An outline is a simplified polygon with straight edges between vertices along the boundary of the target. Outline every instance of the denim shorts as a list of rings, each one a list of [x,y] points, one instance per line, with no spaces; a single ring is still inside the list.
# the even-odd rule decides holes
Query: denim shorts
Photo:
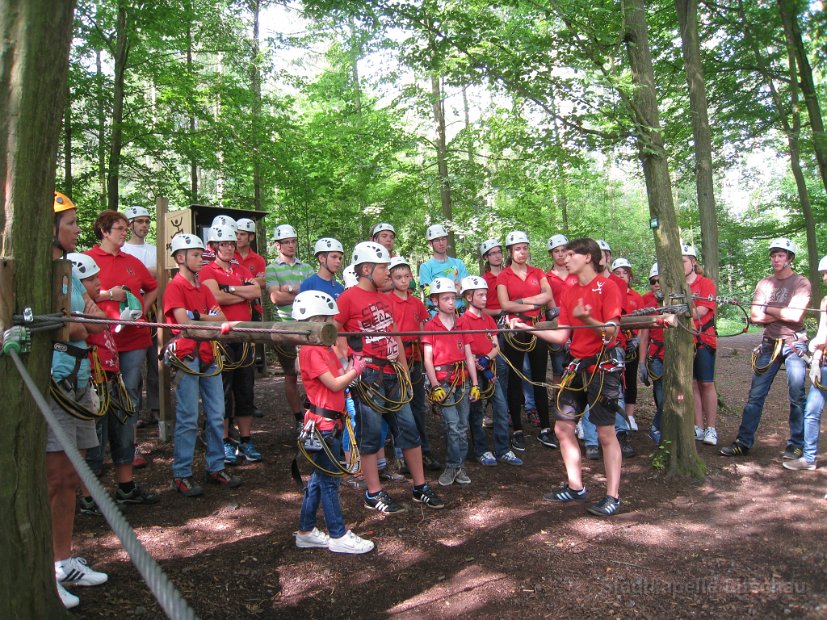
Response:
[[[696,349],[693,364],[693,380],[703,383],[714,383],[716,354],[716,350],[705,345],[701,345]]]
[[[360,451],[367,455],[374,454],[380,451],[383,446],[382,437],[382,420],[386,421],[394,438],[397,447],[403,450],[421,446],[420,437],[409,403],[402,405],[399,410],[391,413],[381,414],[372,407],[370,402],[360,397],[356,399],[357,413],[358,443]],[[386,395],[393,400],[399,400],[399,383],[395,374],[385,374],[380,370],[368,367],[363,371],[361,380],[367,384],[373,386],[373,390]],[[375,397],[380,403],[382,398]]]

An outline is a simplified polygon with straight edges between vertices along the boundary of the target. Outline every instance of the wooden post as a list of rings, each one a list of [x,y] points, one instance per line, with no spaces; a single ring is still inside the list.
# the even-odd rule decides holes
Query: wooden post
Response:
[[[53,313],[71,313],[71,281],[72,265],[70,261],[63,259],[53,261]],[[69,323],[64,323],[63,327],[56,329],[52,334],[53,340],[57,342],[68,342],[69,338]]]
[[[169,279],[169,270],[165,268],[167,261],[168,250],[167,245],[166,216],[169,200],[164,197],[159,197],[156,201],[156,247],[158,294],[156,301],[156,315],[158,322],[164,322],[163,301],[163,294]],[[159,365],[158,375],[159,403],[159,439],[164,442],[172,438],[172,423],[174,416],[174,410],[172,406],[170,373],[168,368],[161,361],[156,361]],[[158,329],[158,335],[159,351],[163,351],[169,341],[170,337],[168,330]]]
[[[14,260],[10,258],[2,258],[0,261],[0,335],[12,326],[12,318],[14,311],[14,285],[15,267]],[[0,338],[1,343],[3,338]]]

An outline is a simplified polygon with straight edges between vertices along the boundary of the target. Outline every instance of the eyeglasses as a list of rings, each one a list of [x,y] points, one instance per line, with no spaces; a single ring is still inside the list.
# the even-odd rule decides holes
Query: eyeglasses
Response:
[[[649,280],[650,285],[658,284],[659,282],[659,278],[653,278]]]
[[[127,226],[119,225],[121,226],[112,226],[110,230],[110,232],[116,231],[123,232],[127,230]]]

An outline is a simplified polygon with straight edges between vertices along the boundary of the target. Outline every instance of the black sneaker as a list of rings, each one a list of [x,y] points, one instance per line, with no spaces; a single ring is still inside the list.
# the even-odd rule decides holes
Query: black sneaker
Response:
[[[429,454],[423,454],[422,460],[424,468],[429,471],[442,471],[443,465],[440,463]]]
[[[587,445],[585,449],[586,458],[589,460],[600,460],[600,451],[598,446]]]
[[[741,444],[737,440],[729,446],[722,447],[719,451],[721,455],[729,457],[744,456],[749,453],[749,449]]]
[[[127,493],[118,488],[116,489],[115,498],[116,502],[120,504],[157,504],[160,500],[160,496],[157,494],[151,493],[144,491],[136,484],[131,491]]]
[[[621,504],[621,500],[607,495],[596,504],[586,509],[588,513],[598,516],[611,516],[617,513]]]
[[[782,459],[787,460],[797,460],[803,456],[803,448],[792,445],[788,445],[784,452],[782,454]]]
[[[406,508],[397,503],[389,496],[385,490],[381,490],[372,498],[367,491],[365,491],[364,498],[364,506],[369,509],[384,513],[389,513],[391,514],[405,512]]]
[[[522,431],[517,431],[513,433],[511,440],[511,445],[512,449],[518,451],[522,452],[526,450],[525,440],[524,435]]]
[[[554,449],[559,448],[554,435],[550,429],[543,429],[539,434],[537,438],[540,443],[549,448],[553,448]]]
[[[631,442],[627,433],[622,433],[617,436],[620,446],[623,458],[631,458],[636,456],[636,452],[634,448],[631,444]]]
[[[241,479],[235,476],[230,475],[225,469],[216,472],[208,473],[207,477],[207,481],[230,489],[239,487],[242,483]]]
[[[172,486],[182,494],[187,497],[195,497],[203,495],[203,488],[195,483],[192,477],[184,477],[182,478],[173,478]]]
[[[422,503],[432,508],[437,509],[444,508],[445,504],[443,500],[437,495],[427,483],[424,483],[421,489],[413,488],[413,499],[415,502]]]
[[[584,488],[578,491],[572,490],[567,484],[563,484],[558,490],[547,493],[543,495],[543,500],[558,502],[581,501],[586,500],[588,493],[584,486]]]
[[[90,497],[88,500],[84,497],[80,497],[78,501],[79,511],[82,514],[101,517],[102,513],[99,508],[94,499]]]

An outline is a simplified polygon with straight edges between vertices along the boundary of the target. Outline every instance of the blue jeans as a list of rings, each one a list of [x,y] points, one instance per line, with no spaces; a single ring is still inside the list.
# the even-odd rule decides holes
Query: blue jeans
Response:
[[[356,401],[357,421],[357,438],[361,454],[369,455],[378,453],[384,446],[382,435],[382,422],[386,421],[398,448],[403,450],[420,447],[420,438],[409,403],[404,404],[396,411],[384,415],[374,409],[370,399],[363,400],[361,396]],[[400,399],[399,381],[395,374],[385,374],[375,368],[367,367],[362,374],[362,381],[372,386],[376,393],[386,395],[389,399],[396,400]],[[381,396],[374,396],[379,406],[383,404]]]
[[[440,405],[446,448],[446,467],[461,467],[467,455],[468,449],[469,411],[469,393],[470,389],[467,385],[463,388],[458,387],[451,391],[450,383],[441,383],[447,394],[446,402],[451,403],[461,398],[460,402],[448,406]]]
[[[524,407],[526,411],[537,409],[534,394],[534,386],[524,380],[522,383],[522,391],[524,402]],[[522,373],[527,377],[531,377],[531,365],[529,357],[525,356],[523,360]]]
[[[501,332],[497,337],[499,349],[500,352],[495,359],[498,387],[498,391],[500,391],[504,400],[507,403],[508,376],[509,368],[503,356],[503,349],[505,341],[504,336]]]
[[[827,395],[827,390],[820,389],[813,385],[807,395],[804,413],[804,449],[803,456],[809,462],[815,462],[818,449],[821,417]],[[822,366],[820,380],[822,385],[827,386],[827,366]]]
[[[495,390],[488,400],[492,406],[494,427],[493,425],[494,455],[499,458],[510,450],[509,439],[509,417],[507,403],[499,385],[499,378]],[[475,456],[478,457],[488,450],[487,438],[482,425],[484,414],[484,401],[481,400],[470,404],[469,423]],[[487,386],[486,378],[480,377],[480,388],[485,390]]]
[[[427,410],[424,374],[421,361],[410,363],[409,370],[409,374],[413,392],[410,406],[416,426],[420,436],[422,451],[423,455],[430,455],[431,450],[426,430],[427,418]],[[395,446],[395,458],[403,458],[402,450],[397,446]]]
[[[326,474],[315,467],[313,472],[304,491],[304,497],[301,508],[299,526],[300,530],[305,532],[312,531],[316,524],[316,515],[319,505],[322,505],[326,524],[331,538],[338,538],[343,537],[347,530],[343,517],[339,496],[340,477]],[[337,458],[341,458],[341,442],[332,431],[323,434],[331,451]],[[330,471],[336,471],[336,467],[323,450],[314,454],[314,462],[320,466]]]
[[[587,410],[581,418],[584,435],[584,444],[587,446],[599,446],[597,427],[591,421]],[[615,415],[615,429],[616,433],[624,433],[630,430],[629,426],[624,416],[617,413]],[[625,401],[620,397],[618,404],[619,409],[625,409]]]
[[[651,424],[656,430],[661,430],[661,419],[663,411],[664,393],[663,378],[655,380],[651,378],[653,389],[653,393],[656,409],[656,413]],[[649,363],[649,367],[652,373],[662,377],[664,369],[664,362],[659,358],[655,358]]]
[[[207,446],[206,457],[207,473],[214,473],[224,469],[223,427],[224,415],[224,397],[221,376],[201,377],[181,372],[181,380],[176,389],[176,422],[174,434],[173,477],[180,478],[192,476],[192,464],[197,434],[199,403],[199,390],[206,420],[204,433]],[[200,367],[199,359],[184,362],[190,369],[198,371]],[[214,361],[203,372],[210,373],[217,371]]]
[[[790,435],[786,444],[803,448],[804,440],[804,425],[803,420],[805,395],[806,365],[804,359],[796,354],[786,343],[778,357],[762,374],[753,374],[748,400],[743,410],[741,422],[737,437],[737,442],[748,449],[754,445],[756,432],[760,422],[766,397],[775,377],[783,362],[786,369],[790,407],[789,419]],[[756,362],[756,366],[763,367],[770,363],[773,346],[762,345],[762,350]]]

